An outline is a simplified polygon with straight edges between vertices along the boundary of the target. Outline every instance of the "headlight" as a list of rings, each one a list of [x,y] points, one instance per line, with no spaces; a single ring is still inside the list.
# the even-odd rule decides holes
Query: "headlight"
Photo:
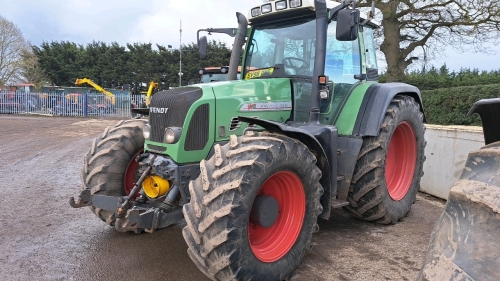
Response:
[[[145,139],[149,139],[150,135],[151,127],[149,124],[145,124],[145,126],[143,128],[143,136]]]
[[[253,8],[251,11],[252,18],[253,17],[259,16],[261,15],[261,11],[260,7],[255,7],[257,8]]]
[[[174,127],[170,127],[165,129],[165,141],[170,144],[173,144],[177,142],[180,138],[182,132],[182,128]]]
[[[280,1],[275,3],[275,7],[277,11],[286,9],[287,8],[287,4],[286,0],[282,1]]]
[[[289,7],[290,5],[290,8],[294,8],[301,7],[302,5],[302,0],[290,0],[289,4],[290,3]]]
[[[261,7],[262,14],[268,13],[272,11],[272,7],[271,4],[266,4]]]

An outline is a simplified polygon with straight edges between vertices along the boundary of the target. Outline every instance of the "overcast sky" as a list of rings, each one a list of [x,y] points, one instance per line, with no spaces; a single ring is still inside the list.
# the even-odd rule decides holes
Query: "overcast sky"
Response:
[[[179,38],[180,20],[182,20],[182,44],[188,44],[196,41],[196,30],[205,28],[237,27],[235,12],[240,12],[247,16],[249,9],[262,3],[262,0],[41,0],[0,0],[0,15],[15,23],[21,30],[25,38],[35,45],[39,45],[43,42],[60,41],[69,41],[85,45],[93,41],[116,42],[122,45],[135,42],[159,44],[164,46],[171,45],[176,49],[179,45]],[[458,70],[462,67],[483,70],[500,70],[500,46],[491,47],[495,54],[483,54],[470,52],[464,53],[457,53],[452,47],[446,51],[447,57],[433,62],[433,66],[440,67],[445,62],[450,70]],[[230,48],[233,38],[225,35],[215,35],[208,38],[227,42]]]

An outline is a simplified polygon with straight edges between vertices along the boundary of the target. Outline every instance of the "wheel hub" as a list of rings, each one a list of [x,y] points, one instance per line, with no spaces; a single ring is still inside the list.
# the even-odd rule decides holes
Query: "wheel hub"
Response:
[[[295,173],[286,170],[280,171],[271,176],[263,183],[258,192],[249,215],[248,236],[249,242],[253,253],[261,262],[274,262],[278,260],[288,253],[295,243],[301,231],[306,210],[306,198],[303,185],[300,179]],[[261,209],[263,214],[259,214]]]
[[[273,225],[276,221],[278,217],[279,211],[279,206],[278,201],[274,198],[270,196],[262,195],[258,195],[255,200],[251,212],[250,221],[255,224],[267,228]]]
[[[385,174],[388,191],[391,198],[396,201],[403,199],[409,191],[414,175],[416,165],[417,151],[417,147],[416,136],[412,126],[409,122],[406,121],[399,124],[395,130],[389,144],[386,162],[386,172]]]

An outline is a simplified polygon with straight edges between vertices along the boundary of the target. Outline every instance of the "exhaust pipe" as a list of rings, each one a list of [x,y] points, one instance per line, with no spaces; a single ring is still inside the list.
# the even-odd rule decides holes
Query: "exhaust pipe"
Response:
[[[243,46],[245,43],[246,34],[247,32],[248,22],[246,18],[243,14],[237,12],[236,14],[238,22],[238,30],[234,42],[230,60],[228,75],[228,80],[237,80],[237,72]]]

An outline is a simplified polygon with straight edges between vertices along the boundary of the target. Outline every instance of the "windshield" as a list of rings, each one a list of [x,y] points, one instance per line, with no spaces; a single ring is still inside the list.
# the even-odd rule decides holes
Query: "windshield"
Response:
[[[314,18],[309,18],[305,19],[295,20],[292,22],[283,22],[263,27],[255,27],[251,42],[249,46],[245,66],[258,69],[272,68],[279,64],[284,65],[284,69],[285,75],[312,76],[314,61],[314,55],[316,28],[316,24]],[[256,77],[254,74],[245,78],[251,78]],[[264,74],[272,74],[272,72],[260,72]]]

